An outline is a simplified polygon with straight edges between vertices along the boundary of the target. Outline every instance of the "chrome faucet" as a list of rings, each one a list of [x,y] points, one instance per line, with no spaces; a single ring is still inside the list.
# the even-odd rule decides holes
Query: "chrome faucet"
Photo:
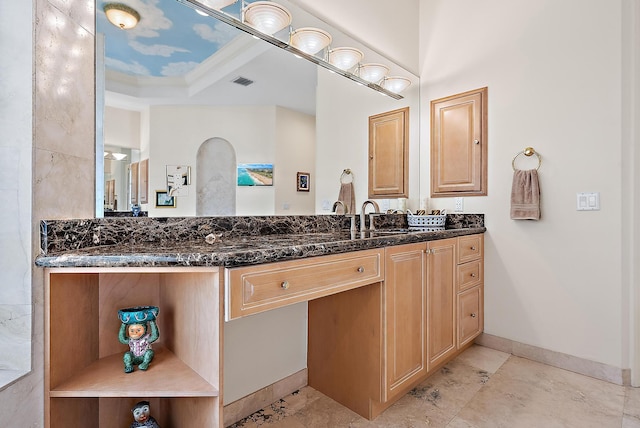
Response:
[[[332,212],[337,212],[337,208],[338,206],[342,206],[345,217],[346,216],[350,218],[350,232],[355,232],[356,230],[355,219],[355,213],[349,213],[349,209],[347,205],[342,201],[341,200],[337,200],[333,205],[331,213]]]
[[[340,200],[338,200],[333,204],[331,212],[336,212],[337,214],[337,210],[338,206],[341,206],[343,208],[343,212],[345,215],[348,214],[348,208],[344,202]]]
[[[363,204],[361,209],[360,218],[360,231],[363,232],[367,230],[376,230],[373,221],[373,215],[369,215],[369,229],[366,228],[366,216],[365,212],[368,205],[372,205],[375,213],[380,212],[379,206],[375,201],[371,200],[366,200]]]

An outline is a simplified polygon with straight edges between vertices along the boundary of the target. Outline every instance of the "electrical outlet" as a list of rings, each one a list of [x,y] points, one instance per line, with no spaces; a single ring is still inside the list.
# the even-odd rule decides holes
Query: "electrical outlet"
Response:
[[[454,211],[457,212],[462,212],[464,203],[463,202],[463,198],[461,197],[456,197],[455,200],[455,206]]]

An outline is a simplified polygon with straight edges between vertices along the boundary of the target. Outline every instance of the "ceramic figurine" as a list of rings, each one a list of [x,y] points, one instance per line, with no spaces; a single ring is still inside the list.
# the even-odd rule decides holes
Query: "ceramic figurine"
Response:
[[[154,418],[150,414],[150,406],[148,401],[139,401],[132,409],[132,413],[135,421],[131,423],[130,428],[142,427],[159,428],[160,427]]]
[[[141,370],[147,370],[154,356],[154,352],[151,345],[154,342],[159,338],[159,331],[155,320],[159,310],[156,306],[144,306],[118,310],[118,316],[122,323],[119,332],[119,341],[123,344],[129,345],[129,351],[124,353],[123,360],[125,373],[132,373],[135,365]]]

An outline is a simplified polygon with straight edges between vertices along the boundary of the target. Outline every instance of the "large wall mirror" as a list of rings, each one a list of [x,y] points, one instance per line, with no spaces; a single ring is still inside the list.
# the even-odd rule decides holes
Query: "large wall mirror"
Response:
[[[104,1],[96,1],[97,57],[96,87],[105,89],[97,95],[98,140],[97,175],[97,195],[96,212],[131,211],[132,200],[151,216],[199,216],[199,196],[206,193],[209,180],[217,186],[224,182],[229,188],[215,190],[223,198],[208,205],[224,206],[233,194],[233,215],[290,215],[328,213],[339,192],[340,178],[344,169],[351,169],[358,206],[366,199],[367,179],[368,116],[410,106],[410,199],[419,199],[419,79],[369,48],[310,15],[297,4],[279,0],[292,14],[294,27],[310,26],[321,27],[333,36],[332,46],[352,46],[364,51],[364,62],[385,64],[391,69],[390,74],[410,78],[411,85],[399,100],[381,94],[247,34],[210,16],[203,16],[176,0],[119,0],[139,13],[139,21],[133,29],[120,29],[107,20]],[[247,172],[254,177],[253,182],[239,183],[236,176]],[[299,172],[309,176],[308,188],[298,187]],[[145,179],[130,175],[144,161]],[[238,1],[230,8],[241,8],[242,1]],[[219,215],[210,211],[203,215]]]

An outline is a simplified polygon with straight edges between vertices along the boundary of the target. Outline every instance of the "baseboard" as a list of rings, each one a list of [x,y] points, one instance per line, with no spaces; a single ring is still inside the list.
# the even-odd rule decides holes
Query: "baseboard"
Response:
[[[483,333],[475,341],[476,344],[549,365],[619,385],[630,386],[630,369],[624,369],[566,354],[522,343],[501,337]]]
[[[308,381],[308,374],[306,368],[244,397],[224,406],[223,410],[224,426],[227,427],[240,420],[265,407],[301,388],[307,385]]]

